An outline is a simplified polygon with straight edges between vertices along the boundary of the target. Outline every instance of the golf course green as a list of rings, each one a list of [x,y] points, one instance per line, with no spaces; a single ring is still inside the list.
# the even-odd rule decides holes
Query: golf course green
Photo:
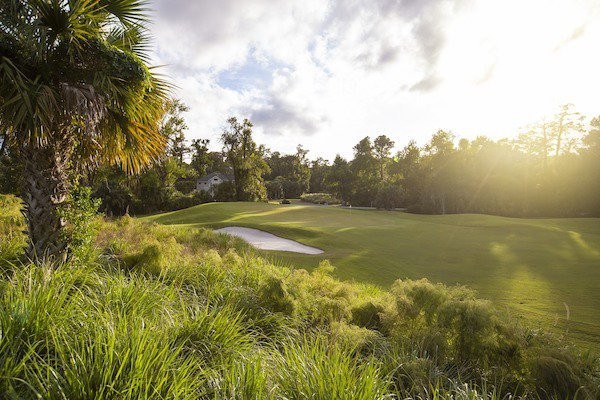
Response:
[[[336,268],[335,274],[340,278],[387,287],[397,279],[413,279],[426,278],[433,282],[465,285],[477,290],[480,296],[491,300],[534,328],[543,327],[584,348],[600,351],[600,218],[538,219],[524,219],[472,214],[448,215],[418,215],[395,211],[364,210],[299,204],[285,205],[258,203],[209,203],[179,211],[145,217],[160,224],[218,228],[228,226],[256,228],[324,250],[324,254],[308,255],[285,252],[263,251],[264,255],[290,267],[311,269],[322,259],[328,259]]]

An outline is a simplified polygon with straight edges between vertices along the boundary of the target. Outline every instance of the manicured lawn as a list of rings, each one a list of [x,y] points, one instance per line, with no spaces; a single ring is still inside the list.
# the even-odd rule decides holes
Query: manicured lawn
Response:
[[[243,226],[260,229],[325,250],[323,255],[304,255],[282,252],[263,252],[268,256],[290,266],[313,268],[321,259],[329,259],[337,268],[336,273],[340,278],[377,284],[386,287],[399,278],[423,278],[448,284],[463,284],[478,290],[481,296],[489,299],[526,320],[530,325],[548,327],[556,333],[564,334],[580,345],[600,350],[600,219],[520,219],[471,214],[438,216],[415,215],[406,213],[350,209],[305,205],[280,205],[257,203],[210,203],[188,209],[145,218],[164,224],[174,224],[201,227]]]

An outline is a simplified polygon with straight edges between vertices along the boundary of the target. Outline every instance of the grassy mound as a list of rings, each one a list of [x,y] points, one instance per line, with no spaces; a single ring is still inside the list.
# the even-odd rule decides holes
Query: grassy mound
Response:
[[[449,287],[424,280],[397,280],[388,292],[369,285],[343,282],[332,277],[333,267],[325,261],[311,272],[274,266],[240,241],[205,230],[157,225],[125,217],[113,222],[102,222],[95,244],[95,261],[83,263],[75,261],[55,269],[2,262],[3,272],[0,288],[0,391],[5,398],[96,399],[375,399],[391,398],[457,399],[548,398],[595,398],[599,393],[599,360],[577,355],[560,342],[536,330],[520,326],[464,286]],[[5,233],[14,221],[2,222]]]

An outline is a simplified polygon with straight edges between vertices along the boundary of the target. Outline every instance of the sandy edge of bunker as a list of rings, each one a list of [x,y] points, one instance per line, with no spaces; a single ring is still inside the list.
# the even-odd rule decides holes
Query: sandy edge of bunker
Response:
[[[320,249],[302,244],[293,240],[283,238],[261,230],[235,226],[231,226],[218,229],[215,230],[216,233],[222,233],[238,237],[246,241],[253,246],[262,250],[267,250],[284,251],[315,255],[324,253],[324,251]]]

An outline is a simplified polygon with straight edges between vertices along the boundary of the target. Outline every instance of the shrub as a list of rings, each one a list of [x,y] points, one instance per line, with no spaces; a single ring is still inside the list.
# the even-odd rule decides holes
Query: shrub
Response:
[[[313,326],[329,325],[332,322],[338,322],[344,320],[348,320],[350,316],[350,307],[356,296],[355,289],[349,284],[338,281],[330,275],[334,268],[328,261],[322,261],[314,271],[310,274],[303,270],[295,271],[291,277],[291,281],[289,287],[290,293],[296,301],[297,307],[297,315],[309,324]]]
[[[558,398],[573,398],[575,394],[581,385],[579,379],[575,374],[571,365],[565,361],[549,356],[542,356],[534,358],[531,363],[532,378],[539,386],[542,393],[547,396],[554,396]]]
[[[60,215],[66,220],[67,224],[62,233],[63,239],[68,243],[69,249],[69,255],[80,262],[85,264],[93,261],[98,255],[95,243],[96,238],[100,225],[98,210],[101,203],[100,199],[91,199],[91,188],[83,186],[76,186],[70,193],[69,200],[64,207],[59,210]]]
[[[140,253],[135,254],[125,257],[125,262],[128,268],[137,270],[141,272],[146,272],[156,276],[160,275],[167,270],[182,252],[183,246],[177,242],[175,238],[171,237],[168,240],[147,245]]]
[[[236,197],[235,188],[235,183],[232,181],[224,181],[216,187],[214,193],[213,197],[215,201],[224,202],[235,201]]]
[[[122,182],[118,181],[107,180],[104,184],[98,186],[92,196],[101,200],[100,210],[108,216],[122,216],[127,214],[130,212],[130,208],[135,202],[135,197],[131,189]]]
[[[344,322],[332,322],[330,328],[331,342],[341,346],[349,351],[353,351],[366,356],[370,355],[384,342],[382,335],[378,332],[370,329],[364,328]]]
[[[418,281],[396,281],[393,285],[391,291],[395,298],[395,308],[382,316],[385,326],[397,340],[403,341],[407,338],[421,349],[419,354],[438,357],[442,360],[452,359],[459,364],[467,362],[480,366],[493,362],[502,365],[509,365],[517,360],[519,354],[505,351],[507,344],[515,341],[510,329],[505,329],[496,312],[489,302],[475,298],[474,292],[463,287],[447,287],[440,284],[433,284],[423,279]]]
[[[261,303],[274,312],[281,312],[290,315],[293,313],[295,306],[294,302],[288,292],[286,283],[281,279],[270,276],[263,282],[259,290],[259,296]]]
[[[342,202],[340,200],[329,194],[325,193],[310,193],[308,194],[304,194],[300,196],[301,201],[310,203],[319,204],[328,204],[332,205],[339,204]]]
[[[384,311],[384,307],[380,304],[376,304],[372,301],[367,301],[354,306],[351,310],[352,317],[351,321],[352,323],[361,327],[379,331],[382,332],[384,328],[382,323],[380,314]]]

